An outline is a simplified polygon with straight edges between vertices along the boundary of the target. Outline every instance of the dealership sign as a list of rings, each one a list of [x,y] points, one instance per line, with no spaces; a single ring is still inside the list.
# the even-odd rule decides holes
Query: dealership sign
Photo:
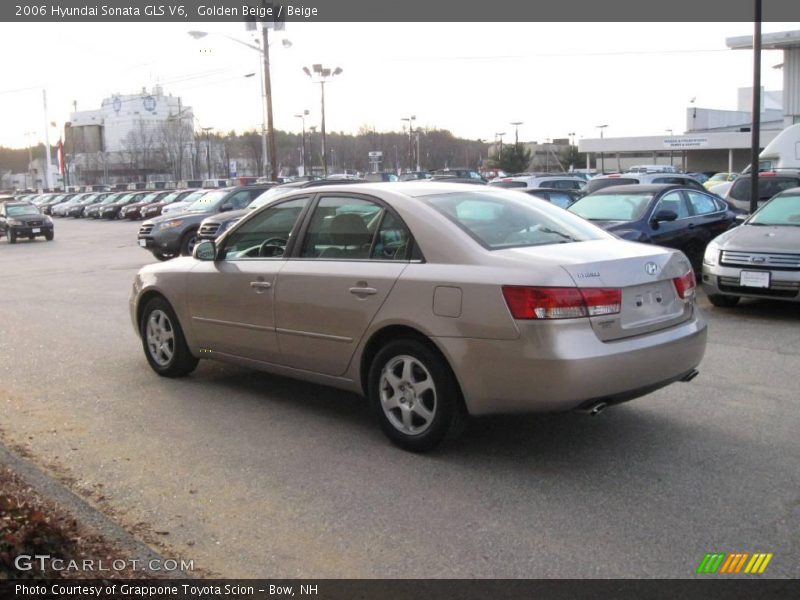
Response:
[[[708,146],[708,138],[704,137],[673,137],[663,139],[663,145],[665,148],[676,149],[695,148]]]

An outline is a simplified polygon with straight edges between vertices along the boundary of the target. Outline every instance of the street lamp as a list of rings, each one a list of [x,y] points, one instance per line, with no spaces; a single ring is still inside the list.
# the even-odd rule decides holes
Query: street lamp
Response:
[[[318,63],[313,65],[310,71],[308,67],[303,67],[303,71],[308,77],[313,79],[316,75],[316,82],[320,83],[321,89],[321,124],[323,173],[326,178],[328,174],[326,147],[325,110],[325,101],[324,86],[326,81],[342,73],[343,69],[336,67],[333,69],[324,67]]]
[[[307,175],[306,170],[306,158],[305,125],[305,117],[309,114],[309,110],[304,109],[301,114],[293,115],[297,118],[300,118],[302,122],[302,158],[303,176]]]
[[[603,137],[604,129],[608,127],[608,124],[600,125],[595,127],[600,129],[601,149],[600,156],[601,154],[601,174],[605,173],[604,172],[604,160],[603,141],[602,143]]]
[[[497,139],[499,136],[499,144],[498,161],[500,160],[502,156],[503,140],[504,139],[502,139],[505,134],[505,132],[498,132],[500,133],[495,133],[495,144],[497,143]]]
[[[414,114],[409,117],[405,118],[401,118],[401,121],[407,121],[409,124],[409,130],[408,153],[408,169],[410,172],[413,168],[413,121],[417,118]]]
[[[266,109],[266,118],[267,124],[266,132],[268,144],[268,152],[262,152],[268,159],[270,167],[270,177],[273,181],[277,180],[277,168],[273,119],[271,83],[270,74],[268,28],[262,27],[263,42],[261,46],[248,43],[231,36],[221,33],[213,33],[256,51],[260,53],[263,58],[263,67],[262,86]],[[188,34],[195,39],[201,39],[211,33],[203,31],[189,31]],[[281,42],[284,48],[289,48],[293,44],[287,39],[282,39]],[[262,121],[262,145],[264,145],[264,130]]]
[[[515,145],[518,144],[518,126],[523,124],[523,122],[511,122],[510,124],[514,126],[515,128]]]
[[[204,127],[200,129],[205,132],[206,136],[207,148],[207,178],[211,179],[211,172],[210,149],[210,140],[209,133],[214,127]]]

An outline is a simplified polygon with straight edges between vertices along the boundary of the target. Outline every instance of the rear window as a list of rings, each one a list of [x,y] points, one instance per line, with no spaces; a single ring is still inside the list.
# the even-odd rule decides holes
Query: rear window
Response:
[[[605,238],[609,236],[603,231],[562,210],[547,203],[530,203],[513,192],[497,191],[459,192],[426,196],[424,200],[449,219],[485,248],[492,250],[575,242]]]
[[[639,179],[619,177],[620,178],[608,178],[600,179],[596,178],[589,181],[584,189],[588,194],[607,187],[618,185],[639,184]]]
[[[505,188],[527,188],[527,183],[523,181],[492,181],[489,185],[494,187]]]
[[[780,192],[795,187],[800,186],[800,178],[781,176],[769,176],[767,177],[759,177],[758,184],[758,201],[764,201],[768,200]],[[751,177],[739,177],[733,184],[728,195],[735,200],[745,202],[751,201]]]

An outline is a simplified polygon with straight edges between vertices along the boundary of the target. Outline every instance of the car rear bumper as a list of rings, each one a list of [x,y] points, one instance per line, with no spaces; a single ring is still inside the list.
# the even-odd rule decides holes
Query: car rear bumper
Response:
[[[632,399],[686,377],[699,365],[706,348],[707,324],[696,308],[694,316],[688,321],[658,332],[609,342],[601,342],[586,319],[540,322],[518,322],[522,335],[517,340],[501,340],[450,338],[435,338],[435,342],[454,366],[470,415],[481,415],[502,413],[567,411],[585,406],[588,402],[603,401],[610,404]]]
[[[782,300],[796,302],[800,302],[800,271],[792,271],[761,269],[755,268],[751,269],[735,267],[703,265],[702,281],[703,287],[707,294]],[[770,273],[770,288],[747,287],[739,285],[742,270],[747,271],[766,271]]]

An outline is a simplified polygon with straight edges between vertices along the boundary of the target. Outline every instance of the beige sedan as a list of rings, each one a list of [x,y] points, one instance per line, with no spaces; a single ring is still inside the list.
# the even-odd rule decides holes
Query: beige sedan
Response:
[[[130,305],[132,322],[142,341],[145,356],[156,374],[173,377],[190,374],[202,358],[216,359],[357,392],[369,396],[385,433],[395,444],[412,451],[427,451],[458,430],[468,415],[584,409],[593,412],[695,376],[706,346],[706,324],[695,305],[695,280],[690,264],[680,251],[623,241],[560,208],[518,192],[470,185],[420,181],[407,183],[344,185],[298,190],[254,211],[216,241],[199,243],[193,256],[144,267],[135,278]]]

